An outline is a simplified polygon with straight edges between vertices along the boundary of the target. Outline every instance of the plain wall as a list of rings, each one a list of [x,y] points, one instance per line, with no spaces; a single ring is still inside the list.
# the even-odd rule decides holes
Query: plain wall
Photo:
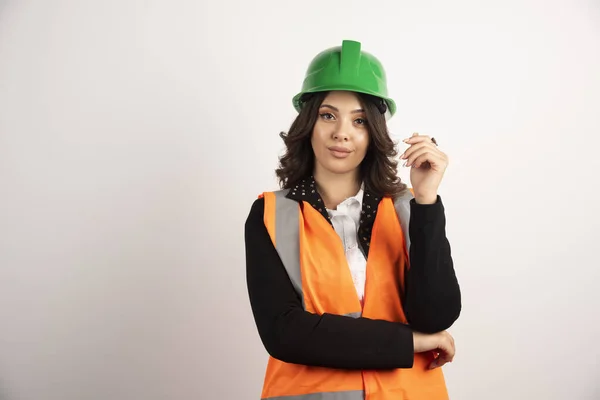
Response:
[[[600,163],[600,3],[596,1],[379,1],[135,1],[0,1],[0,400],[259,399],[267,356],[252,320],[245,284],[243,226],[252,202],[260,192],[277,189],[274,171],[283,145],[278,132],[288,129],[295,115],[291,102],[311,58],[319,51],[353,38],[385,64],[391,94],[400,109],[388,126],[398,141],[415,131],[434,136],[451,159],[440,192],[446,208],[447,230],[464,299],[462,318],[450,329],[457,342],[457,359],[444,368],[452,400],[600,399],[600,334],[598,174]],[[408,171],[401,167],[400,176],[407,181]]]

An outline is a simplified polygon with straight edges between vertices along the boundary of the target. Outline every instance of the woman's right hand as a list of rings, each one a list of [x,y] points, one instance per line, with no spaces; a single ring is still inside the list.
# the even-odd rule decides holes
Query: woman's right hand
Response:
[[[417,332],[413,332],[414,352],[419,353],[429,351],[433,351],[438,354],[437,358],[432,361],[429,367],[431,369],[443,366],[444,364],[453,360],[455,353],[455,346],[453,337],[446,331],[442,331],[434,334],[425,334]]]

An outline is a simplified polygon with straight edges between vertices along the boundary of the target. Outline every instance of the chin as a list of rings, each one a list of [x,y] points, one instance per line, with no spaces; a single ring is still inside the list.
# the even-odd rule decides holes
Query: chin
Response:
[[[352,164],[345,162],[341,163],[337,162],[329,162],[324,165],[325,169],[332,173],[337,174],[346,174],[354,172],[358,167],[359,166],[352,163]]]

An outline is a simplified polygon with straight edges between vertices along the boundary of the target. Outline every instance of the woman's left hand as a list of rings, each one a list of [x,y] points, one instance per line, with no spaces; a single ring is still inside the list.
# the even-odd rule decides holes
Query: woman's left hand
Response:
[[[448,158],[446,154],[439,150],[437,146],[429,136],[413,133],[413,135],[409,138],[402,141],[409,144],[409,148],[402,154],[401,159],[407,160],[403,165],[411,167],[410,178],[413,189],[416,202],[422,204],[431,204],[435,203],[437,199],[438,189],[448,164]]]

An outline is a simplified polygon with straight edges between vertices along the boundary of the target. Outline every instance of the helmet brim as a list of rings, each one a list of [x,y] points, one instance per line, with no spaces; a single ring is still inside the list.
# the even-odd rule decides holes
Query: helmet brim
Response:
[[[377,94],[357,87],[352,85],[336,85],[334,86],[312,88],[308,90],[303,91],[294,96],[292,100],[294,108],[299,112],[301,111],[302,105],[301,97],[305,94],[309,93],[313,93],[335,91],[349,91],[353,92],[366,94],[381,98],[386,102],[391,118],[396,112],[396,105],[393,99],[387,97],[383,97]]]

